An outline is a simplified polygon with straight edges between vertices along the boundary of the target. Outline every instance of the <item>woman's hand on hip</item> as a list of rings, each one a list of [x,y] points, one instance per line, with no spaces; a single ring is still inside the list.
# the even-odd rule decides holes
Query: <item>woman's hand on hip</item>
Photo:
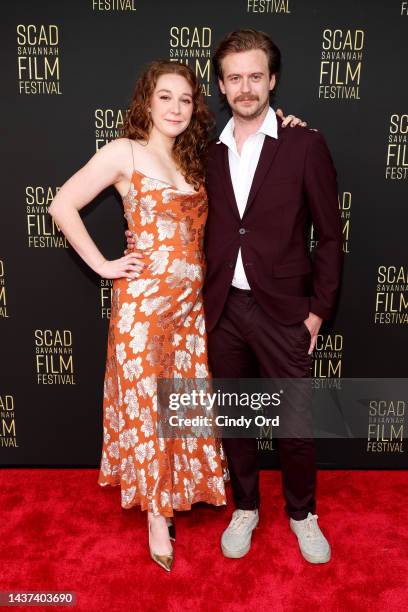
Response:
[[[133,252],[134,252],[135,246],[135,242],[133,234],[130,230],[126,230],[125,232],[126,240],[127,240],[126,249],[124,252],[125,255],[129,254]]]
[[[118,259],[110,261],[106,260],[98,267],[97,273],[103,278],[109,279],[124,278],[131,280],[137,278],[143,270],[145,266],[140,260],[142,257],[141,253],[137,252],[132,252]]]

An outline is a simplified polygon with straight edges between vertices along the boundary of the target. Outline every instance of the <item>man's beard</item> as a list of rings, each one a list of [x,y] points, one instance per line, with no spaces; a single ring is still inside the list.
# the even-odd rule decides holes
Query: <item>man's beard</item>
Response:
[[[265,108],[269,105],[269,99],[266,99],[264,103],[262,104],[252,113],[250,115],[241,113],[235,106],[235,103],[240,101],[241,97],[243,100],[248,99],[258,99],[251,96],[250,97],[240,96],[234,100],[234,106],[233,111],[235,115],[244,120],[249,121],[253,120],[260,116],[264,112]]]

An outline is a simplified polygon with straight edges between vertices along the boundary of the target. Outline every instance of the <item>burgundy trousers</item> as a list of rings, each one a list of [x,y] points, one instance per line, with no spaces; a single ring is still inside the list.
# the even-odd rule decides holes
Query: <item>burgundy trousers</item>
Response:
[[[208,335],[209,359],[212,376],[216,378],[310,378],[312,359],[307,353],[310,342],[310,333],[302,321],[293,325],[283,325],[273,319],[258,306],[251,292],[231,287],[225,307],[217,325]],[[282,472],[282,482],[286,513],[295,520],[307,518],[308,512],[315,513],[316,465],[315,440],[311,437],[278,438],[279,459]],[[251,510],[259,507],[259,469],[257,439],[233,439],[223,438],[223,445],[227,456],[234,499],[237,509]]]

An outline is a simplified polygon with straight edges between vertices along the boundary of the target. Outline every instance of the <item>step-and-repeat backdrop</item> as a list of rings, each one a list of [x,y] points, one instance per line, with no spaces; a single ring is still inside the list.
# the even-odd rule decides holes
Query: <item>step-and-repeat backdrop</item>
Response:
[[[283,51],[283,67],[275,105],[301,117],[324,133],[337,166],[345,259],[342,291],[337,316],[319,335],[314,357],[314,376],[328,382],[344,377],[404,377],[407,371],[408,275],[407,245],[408,201],[408,88],[405,68],[408,57],[408,2],[399,0],[201,0],[35,0],[5,1],[1,10],[2,84],[2,187],[0,243],[0,323],[1,327],[0,412],[0,463],[4,466],[98,466],[102,439],[102,389],[112,282],[99,278],[82,263],[46,212],[60,186],[102,146],[120,135],[126,110],[139,69],[151,59],[166,58],[187,63],[199,74],[206,100],[217,116],[218,132],[228,119],[221,105],[211,61],[218,40],[234,28],[251,27],[267,31]],[[367,397],[367,435],[364,439],[318,440],[320,467],[407,467],[406,437],[408,397],[390,396],[386,401]],[[124,220],[120,200],[112,188],[101,194],[82,214],[88,229],[107,258],[121,257],[124,246]],[[267,438],[258,442],[264,467],[277,466],[276,442]],[[311,249],[317,238],[311,233]]]

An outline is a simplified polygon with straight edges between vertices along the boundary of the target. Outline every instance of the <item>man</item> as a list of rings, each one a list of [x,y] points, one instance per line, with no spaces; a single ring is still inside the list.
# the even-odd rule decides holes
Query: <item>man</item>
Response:
[[[280,51],[265,33],[252,30],[241,30],[230,34],[221,42],[214,56],[214,65],[220,88],[232,110],[232,117],[216,142],[211,143],[207,176],[207,187],[210,204],[206,232],[207,273],[204,294],[211,371],[214,378],[302,378],[310,376],[311,356],[322,321],[331,317],[340,280],[342,253],[342,240],[335,171],[325,140],[318,132],[299,128],[282,130],[281,123],[269,105],[270,92],[274,89],[280,66]],[[330,548],[317,523],[315,495],[316,469],[313,439],[280,438],[278,443],[286,508],[304,558],[313,563],[324,563],[330,560]],[[258,522],[259,492],[259,474],[256,439],[224,439],[236,507],[230,524],[223,534],[221,544],[224,556],[237,558],[246,554],[250,548],[252,532]],[[310,216],[319,236],[313,266],[309,260],[306,227]]]
[[[342,253],[342,239],[337,197],[336,173],[324,139],[318,132],[306,129],[282,129],[282,123],[269,105],[270,93],[275,87],[280,65],[280,51],[266,33],[247,29],[230,33],[220,44],[214,56],[214,65],[220,88],[233,113],[219,139],[210,144],[207,177],[209,209],[205,238],[207,270],[204,292],[210,366],[214,378],[304,378],[310,376],[311,356],[322,321],[332,316],[340,280]],[[312,438],[288,438],[279,439],[279,451],[286,511],[304,558],[312,563],[324,563],[330,560],[330,546],[317,524],[315,493],[316,479],[315,446]],[[225,557],[236,558],[244,556],[250,550],[252,533],[258,522],[259,492],[259,471],[256,439],[225,439],[223,443],[227,455],[236,510],[229,525],[222,535],[221,546]],[[312,266],[309,258],[306,227],[310,216],[319,236]]]

